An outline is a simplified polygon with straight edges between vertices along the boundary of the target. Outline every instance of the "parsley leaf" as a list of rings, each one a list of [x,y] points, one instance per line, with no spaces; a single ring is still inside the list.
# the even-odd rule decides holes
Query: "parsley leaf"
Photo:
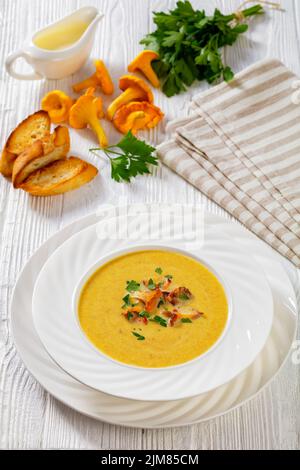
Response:
[[[204,10],[195,10],[189,1],[178,1],[175,8],[167,13],[163,12],[153,12],[156,29],[140,41],[146,48],[156,51],[159,55],[159,59],[152,62],[153,68],[160,79],[163,92],[169,97],[184,91],[196,80],[205,80],[210,84],[221,78],[228,82],[232,79],[234,75],[230,67],[224,65],[220,51],[224,46],[233,44],[237,39],[239,35],[248,30],[248,24],[240,23],[235,13],[224,15],[216,8],[212,16],[207,16]],[[241,12],[244,18],[265,13],[261,5],[255,5],[245,9]]]
[[[179,295],[179,298],[182,300],[189,300],[189,296],[183,293]]]
[[[121,140],[118,144],[114,146],[122,150],[127,153],[135,154],[142,157],[146,157],[149,156],[153,151],[154,153],[155,148],[151,146],[144,141],[138,139],[129,131]]]
[[[191,322],[193,321],[188,318],[182,318],[181,321],[183,323],[193,323]]]
[[[223,71],[223,77],[226,82],[227,82],[231,81],[234,77],[234,74],[230,67],[225,67],[225,69]]]
[[[139,289],[140,285],[139,283],[133,280],[129,281],[127,281],[126,291],[127,290],[129,292],[133,292]]]
[[[152,278],[150,279],[149,280],[147,286],[150,290],[154,290],[156,289],[156,285],[153,280]]]
[[[110,161],[111,167],[111,178],[118,182],[130,182],[136,175],[149,174],[150,172],[149,165],[158,166],[158,159],[154,154],[155,148],[151,146],[144,141],[138,139],[129,131],[121,140],[117,145],[104,148],[91,148],[90,151],[96,154],[97,151],[103,151]],[[115,157],[111,156],[113,155],[118,155]]]
[[[162,274],[162,269],[159,267],[158,266],[155,270],[156,273],[160,275]]]
[[[149,321],[155,322],[159,324],[160,326],[167,327],[167,321],[163,318],[157,315],[156,316],[152,318],[151,317]]]
[[[132,333],[137,339],[138,340],[145,340],[145,337],[136,332],[132,332]]]
[[[146,311],[144,310],[140,312],[139,315],[139,316],[143,318],[143,317],[148,318],[150,318],[150,314]]]
[[[122,307],[123,308],[125,308],[127,306],[131,306],[130,297],[130,295],[128,294],[122,299],[124,302],[124,303]]]

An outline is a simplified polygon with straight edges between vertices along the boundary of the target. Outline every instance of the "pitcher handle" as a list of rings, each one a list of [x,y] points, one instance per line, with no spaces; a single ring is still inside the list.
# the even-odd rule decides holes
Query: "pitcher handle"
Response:
[[[22,74],[15,71],[14,67],[14,63],[17,59],[21,57],[25,59],[26,62],[30,65],[32,65],[28,62],[27,58],[27,54],[20,50],[13,53],[8,56],[5,62],[6,72],[7,70],[8,74],[17,79],[22,80],[39,80],[43,78],[43,76],[38,73],[35,72],[26,74]]]

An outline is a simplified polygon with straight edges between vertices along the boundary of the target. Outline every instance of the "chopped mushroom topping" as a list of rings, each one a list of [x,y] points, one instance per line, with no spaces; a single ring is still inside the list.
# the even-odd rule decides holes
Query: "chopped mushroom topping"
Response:
[[[156,323],[164,327],[172,327],[187,323],[191,323],[205,314],[193,308],[189,310],[188,302],[192,297],[192,293],[188,288],[181,286],[170,289],[173,280],[171,275],[163,276],[161,268],[157,268],[153,277],[139,282],[132,280],[127,282],[126,289],[127,293],[123,299],[124,303],[122,313],[127,320],[131,322],[140,322],[147,325],[149,321]]]
[[[173,281],[169,278],[166,278],[161,287],[161,289],[163,292],[164,293],[166,292],[164,291],[168,291],[167,290],[172,282]]]
[[[162,313],[169,318],[168,323],[169,326],[172,327],[173,327],[178,320],[179,318],[178,312],[175,309],[173,312],[165,311]]]
[[[133,322],[140,322],[146,324],[148,323],[148,319],[146,316],[142,315],[141,314],[143,310],[141,308],[137,307],[133,307],[128,309],[122,314],[126,317],[128,321]]]
[[[157,306],[160,299],[162,295],[162,292],[158,288],[153,291],[149,292],[146,297],[145,308],[147,312],[152,312]]]
[[[177,287],[166,296],[166,300],[172,304],[172,305],[176,305],[180,300],[186,300],[190,299],[192,295],[190,291],[185,287]]]
[[[145,310],[149,312],[150,312],[156,308],[161,297],[162,297],[162,293],[160,289],[156,288],[155,290],[136,292],[132,294],[132,298],[135,299],[140,300],[145,306]]]

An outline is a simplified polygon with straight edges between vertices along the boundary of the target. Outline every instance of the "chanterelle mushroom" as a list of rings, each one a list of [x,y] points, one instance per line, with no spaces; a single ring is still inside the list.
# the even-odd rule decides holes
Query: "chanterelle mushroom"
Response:
[[[130,131],[135,135],[138,130],[154,128],[160,121],[164,115],[160,109],[152,104],[148,102],[143,101],[143,102],[134,101],[124,105],[119,108],[114,115],[113,122],[116,128],[121,132],[125,134]]]
[[[151,103],[153,102],[153,95],[151,90],[144,80],[132,75],[125,75],[120,78],[119,82],[119,86],[123,93],[116,98],[110,105],[107,111],[107,115],[110,120],[112,120],[117,109],[126,104],[132,101],[147,101]]]
[[[138,54],[136,58],[128,65],[128,72],[134,72],[137,70],[141,71],[146,77],[154,87],[159,88],[160,84],[159,80],[151,65],[152,61],[158,59],[159,55],[155,51],[149,50],[144,50]]]
[[[75,92],[79,92],[90,87],[95,87],[93,88],[99,87],[102,89],[103,93],[107,95],[111,95],[114,90],[114,86],[108,71],[103,61],[101,60],[95,60],[94,63],[96,70],[94,74],[81,82],[74,84],[72,88]]]
[[[99,117],[103,117],[102,102],[101,97],[94,97],[94,88],[89,88],[85,94],[78,98],[74,105],[71,107],[69,115],[69,122],[72,128],[81,129],[89,126],[95,133],[97,135],[100,147],[105,147],[109,144],[105,133],[99,121]]]

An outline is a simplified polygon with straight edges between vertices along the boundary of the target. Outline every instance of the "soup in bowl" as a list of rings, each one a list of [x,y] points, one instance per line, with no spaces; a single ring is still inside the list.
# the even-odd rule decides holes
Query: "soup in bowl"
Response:
[[[148,368],[160,368],[176,366],[198,358],[213,348],[223,336],[228,325],[229,311],[228,293],[218,275],[205,263],[180,250],[157,247],[149,249],[141,248],[129,250],[107,258],[88,272],[80,282],[75,295],[75,306],[80,327],[86,337],[98,351],[115,360],[127,365]]]

